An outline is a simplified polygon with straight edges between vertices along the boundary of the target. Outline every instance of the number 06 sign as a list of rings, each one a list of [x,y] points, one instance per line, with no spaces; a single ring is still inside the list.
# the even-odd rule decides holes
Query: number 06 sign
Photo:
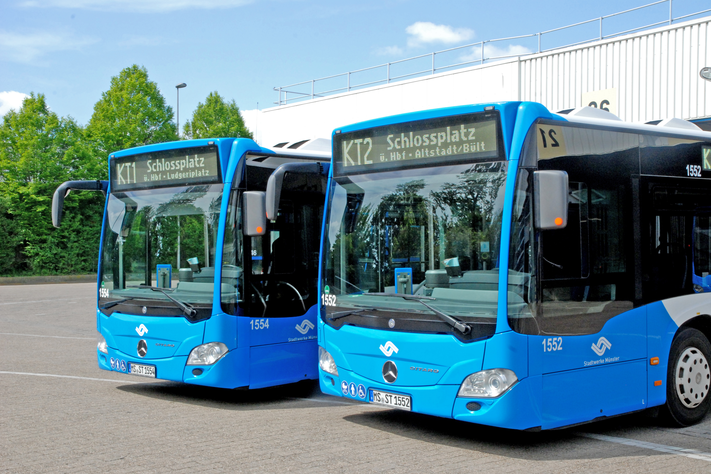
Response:
[[[582,94],[581,105],[602,109],[611,113],[617,115],[618,111],[618,93],[616,88],[587,92]]]

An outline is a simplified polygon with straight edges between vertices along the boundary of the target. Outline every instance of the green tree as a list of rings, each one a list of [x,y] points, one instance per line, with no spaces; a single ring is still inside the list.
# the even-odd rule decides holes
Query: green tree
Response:
[[[211,92],[204,103],[199,103],[193,114],[192,119],[186,122],[183,129],[184,136],[189,139],[204,138],[241,137],[248,138],[252,138],[252,134],[246,127],[242,116],[234,100],[228,103],[216,92]]]
[[[165,99],[161,94],[156,83],[149,80],[147,69],[134,65],[122,70],[118,76],[112,77],[110,89],[102,94],[102,98],[95,104],[94,112],[87,127],[87,133],[99,153],[105,156],[112,152],[133,147],[176,140],[177,127],[173,120],[173,112],[171,107],[166,105]]]
[[[43,95],[32,93],[24,102],[19,112],[12,111],[4,116],[0,132],[0,195],[2,202],[0,230],[1,240],[4,226],[8,242],[0,240],[1,255],[13,258],[12,266],[0,266],[1,273],[47,273],[89,271],[95,269],[101,213],[101,196],[77,195],[68,200],[67,206],[72,208],[73,216],[58,233],[51,225],[51,203],[54,190],[63,181],[74,179],[89,179],[106,168],[84,143],[83,129],[71,118],[64,119],[51,112]]]
[[[13,270],[18,261],[21,254],[20,239],[18,233],[17,228],[14,224],[13,215],[9,212],[10,208],[9,200],[0,193],[0,275],[10,274]]]

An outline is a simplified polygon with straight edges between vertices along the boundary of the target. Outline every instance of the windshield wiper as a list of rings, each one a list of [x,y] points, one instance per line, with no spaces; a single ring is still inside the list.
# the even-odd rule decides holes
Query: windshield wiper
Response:
[[[424,301],[430,300],[431,301],[437,298],[431,297],[414,295],[393,293],[367,293],[364,295],[371,296],[398,297],[407,300],[417,301],[431,311],[447,324],[456,329],[465,335],[469,334],[471,331],[471,326],[433,307]]]
[[[177,299],[173,297],[169,294],[167,289],[163,288],[146,285],[139,285],[138,288],[143,289],[148,289],[162,293],[165,296],[171,301],[180,307],[184,314],[189,317],[193,317],[197,315],[197,310],[192,306]]]
[[[366,307],[367,308],[352,309],[333,313],[327,317],[329,320],[333,321],[350,315],[359,313],[367,311],[380,311],[376,308]]]
[[[132,300],[137,298],[129,296],[121,299],[109,302],[101,306],[100,305],[100,309],[108,309],[112,307],[123,303],[129,300]]]

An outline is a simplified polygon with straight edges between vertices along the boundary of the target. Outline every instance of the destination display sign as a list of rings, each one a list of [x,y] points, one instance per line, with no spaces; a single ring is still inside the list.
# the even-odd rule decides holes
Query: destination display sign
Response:
[[[335,135],[334,160],[336,174],[348,174],[404,168],[458,163],[472,160],[498,157],[501,149],[499,115],[491,112],[486,114],[472,114],[401,123]]]
[[[111,170],[111,187],[113,191],[199,184],[211,184],[221,182],[221,176],[217,146],[213,145],[174,149],[119,157],[112,157],[110,162]]]

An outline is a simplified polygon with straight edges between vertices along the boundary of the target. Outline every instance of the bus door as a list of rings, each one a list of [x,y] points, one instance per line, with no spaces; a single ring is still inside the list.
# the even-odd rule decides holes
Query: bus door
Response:
[[[539,154],[538,169],[566,171],[569,178],[569,209],[567,226],[563,229],[538,231],[535,304],[531,306],[536,326],[530,328],[529,352],[531,372],[542,374],[542,428],[552,428],[641,409],[647,407],[646,364],[646,310],[634,307],[634,268],[631,175],[638,168],[637,137],[622,133],[555,127],[557,141],[561,146],[554,156]],[[539,149],[548,143],[541,143],[542,132],[539,136]]]
[[[318,271],[319,230],[322,219],[322,196],[298,196],[293,192],[289,197],[281,200],[277,221],[268,223],[265,235],[248,237],[246,245],[251,256],[251,269],[248,276],[249,308],[249,317],[243,320],[241,335],[249,334],[250,358],[250,388],[274,385],[276,376],[283,384],[317,376],[316,318],[318,310],[316,290]]]
[[[694,292],[711,292],[711,208],[707,208],[698,213],[694,216],[694,221],[692,239],[692,275],[691,275]]]
[[[678,327],[673,312],[698,304],[691,300],[675,300],[676,304],[670,306],[661,301],[683,296],[694,299],[694,293],[703,293],[711,291],[711,191],[711,185],[700,180],[692,181],[682,178],[646,178],[640,181],[640,218],[641,236],[639,249],[641,263],[638,269],[642,297],[648,314],[647,327],[648,335],[648,358],[659,358],[660,363],[656,366],[649,366],[650,401],[657,405],[666,402],[666,382],[669,352],[673,336]],[[653,391],[653,387],[662,388]]]
[[[641,213],[642,240],[641,253],[641,274],[644,302],[648,303],[679,296],[711,290],[711,279],[707,278],[709,273],[709,216],[711,216],[711,186],[706,187],[697,182],[690,186],[687,180],[656,178],[642,181]]]

